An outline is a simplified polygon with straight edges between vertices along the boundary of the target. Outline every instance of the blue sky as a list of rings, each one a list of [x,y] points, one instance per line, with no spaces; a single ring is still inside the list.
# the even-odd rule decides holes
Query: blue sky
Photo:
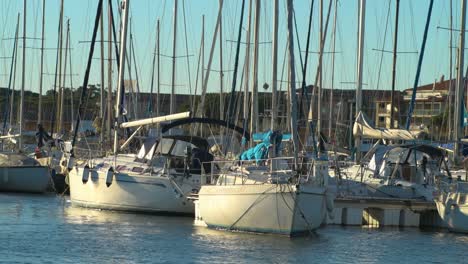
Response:
[[[218,6],[218,0],[179,0],[177,38],[177,56],[189,54],[190,82],[188,76],[187,58],[177,58],[177,93],[194,93],[201,34],[201,15],[205,14],[205,65],[207,63],[215,25]],[[131,24],[134,41],[141,91],[150,91],[152,55],[154,47],[157,19],[161,19],[161,54],[172,55],[172,38],[173,0],[132,0],[130,4],[131,8]],[[366,21],[364,77],[365,89],[390,89],[392,58],[391,53],[380,53],[372,49],[381,49],[392,50],[395,12],[395,0],[367,0]],[[338,10],[338,23],[336,45],[335,73],[335,88],[354,89],[356,76],[357,18],[357,0],[340,0]],[[449,31],[438,29],[438,26],[449,27],[450,0],[435,0],[421,78],[420,84],[430,83],[444,75],[448,80],[449,70]],[[71,32],[72,62],[73,72],[78,75],[73,77],[73,86],[77,87],[82,84],[90,44],[81,44],[77,41],[90,39],[98,0],[65,0],[65,19],[70,18]],[[411,52],[420,51],[429,0],[401,1],[400,9],[399,40],[399,51]],[[235,44],[227,41],[237,39],[237,30],[240,14],[241,0],[225,0],[223,11],[223,55],[225,75],[225,89],[230,89],[234,64]],[[1,26],[0,57],[11,56],[13,41],[4,39],[14,36],[17,12],[23,13],[23,0],[3,0],[0,4],[0,20]],[[415,77],[418,55],[409,53],[398,55],[397,78],[397,89],[404,89],[412,87]],[[56,48],[60,0],[46,0],[46,48]],[[42,0],[27,0],[27,37],[41,37]],[[36,49],[27,49],[26,90],[38,91],[40,51]],[[295,0],[295,5],[301,49],[305,48],[310,0]],[[260,46],[259,63],[259,84],[261,88],[264,83],[271,83],[271,44],[264,44]],[[262,0],[260,34],[260,42],[271,41],[272,21],[272,0]],[[282,71],[287,38],[285,1],[280,1],[279,39],[279,77]],[[171,79],[171,58],[161,57],[161,91],[169,91]],[[318,6],[319,0],[315,0],[313,19],[314,26],[311,39],[311,51],[318,51]],[[10,60],[1,59],[0,64],[0,86],[7,87]],[[324,55],[324,87],[331,87],[331,54]],[[45,73],[54,73],[56,52],[49,49],[46,53]],[[307,83],[312,83],[315,75],[318,55],[310,54]],[[100,68],[99,60],[93,60],[90,83],[100,83]],[[212,71],[208,86],[209,91],[219,91],[219,72]],[[459,28],[459,17],[460,1],[453,1],[453,14],[454,28]],[[44,90],[52,89],[54,79],[52,75],[44,75]],[[218,40],[212,66],[213,71],[220,68],[219,61]],[[325,50],[331,51],[331,36],[332,22],[331,20]],[[299,53],[295,35],[296,59],[296,69],[300,70]],[[27,47],[40,47],[40,40],[28,40]],[[20,86],[21,64],[18,64],[17,90]],[[453,46],[458,45],[458,32],[454,32]],[[244,64],[245,48],[243,44],[240,65]],[[100,48],[96,46],[94,58],[100,58]],[[247,7],[243,27],[247,29]],[[114,85],[117,77],[114,64]],[[325,13],[329,0],[324,0],[325,4]],[[185,27],[184,20],[183,5],[185,5]],[[385,30],[390,6],[386,35]],[[117,5],[117,1],[113,0],[114,9]],[[200,92],[200,77],[197,91]],[[245,30],[242,38],[245,42]],[[297,79],[302,78],[298,72]],[[105,35],[107,39],[107,25]],[[282,89],[286,89],[283,82]],[[18,62],[21,62],[21,53]]]

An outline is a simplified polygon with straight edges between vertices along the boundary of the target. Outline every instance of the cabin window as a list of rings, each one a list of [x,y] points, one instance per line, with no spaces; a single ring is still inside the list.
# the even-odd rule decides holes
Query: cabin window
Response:
[[[144,168],[140,167],[133,167],[132,172],[136,172],[140,173],[143,172]]]
[[[155,152],[156,153],[164,154],[168,154],[171,148],[173,143],[173,139],[165,139],[163,138],[158,144],[157,148]]]

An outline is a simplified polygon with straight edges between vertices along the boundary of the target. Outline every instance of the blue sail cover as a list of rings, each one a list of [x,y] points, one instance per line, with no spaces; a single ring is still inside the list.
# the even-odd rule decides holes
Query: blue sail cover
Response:
[[[277,155],[278,154],[283,136],[279,131],[272,131],[270,130],[262,134],[262,141],[255,146],[245,151],[240,155],[239,160],[256,160],[257,162],[264,159],[267,159],[268,157],[269,148],[276,142],[276,147],[275,151]],[[259,134],[255,134],[254,137],[259,137]]]

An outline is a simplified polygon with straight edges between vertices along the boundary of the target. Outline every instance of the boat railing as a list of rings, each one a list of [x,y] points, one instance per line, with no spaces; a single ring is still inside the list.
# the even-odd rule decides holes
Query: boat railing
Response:
[[[82,159],[90,159],[104,157],[106,154],[106,152],[102,150],[98,150],[100,149],[98,147],[94,148],[80,148],[76,147],[72,150],[74,150],[74,155]]]
[[[273,158],[251,161],[253,160],[226,160],[207,162],[202,166],[202,172],[201,181],[202,185],[228,185],[273,183],[308,182],[314,180],[323,181],[322,177],[309,177],[314,174],[312,171],[314,163],[301,163],[301,168],[293,170],[294,158],[282,158]]]

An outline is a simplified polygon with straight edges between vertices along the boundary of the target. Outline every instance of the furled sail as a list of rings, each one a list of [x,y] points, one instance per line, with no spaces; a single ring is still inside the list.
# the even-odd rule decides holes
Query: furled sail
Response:
[[[386,129],[374,128],[370,123],[368,119],[363,112],[359,112],[356,118],[353,128],[353,133],[354,137],[358,137],[372,139],[376,139],[399,140],[416,140],[416,135],[407,130],[399,129]]]

